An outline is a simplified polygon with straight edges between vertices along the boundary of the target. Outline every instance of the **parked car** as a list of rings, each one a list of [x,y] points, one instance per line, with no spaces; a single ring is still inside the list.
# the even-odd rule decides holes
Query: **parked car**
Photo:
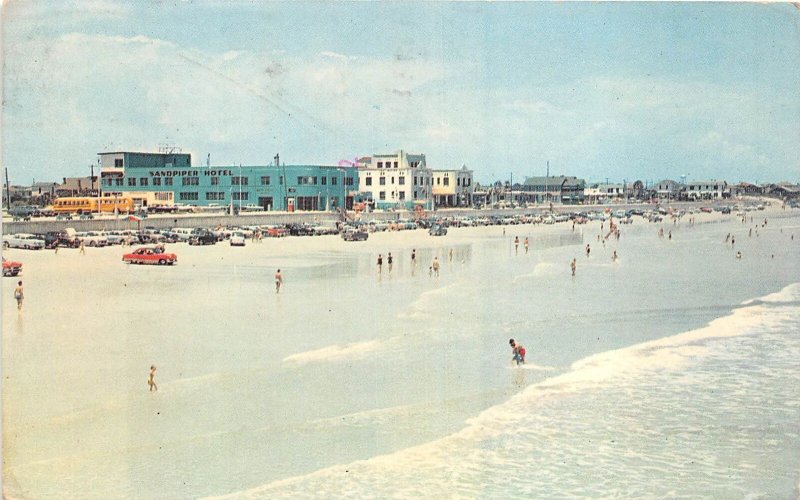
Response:
[[[84,245],[92,247],[103,247],[109,245],[108,240],[104,233],[93,231],[77,233],[78,238],[84,241]]]
[[[230,246],[245,246],[246,240],[245,234],[240,231],[234,231],[231,235],[229,241]]]
[[[177,262],[177,256],[173,253],[165,253],[161,247],[156,246],[154,247],[143,247],[139,248],[132,253],[124,254],[122,258],[123,262],[131,264],[147,264],[172,265]]]
[[[3,256],[2,260],[3,272],[3,276],[10,277],[17,276],[21,272],[23,264],[19,262],[13,261],[8,261]]]
[[[447,234],[447,228],[445,225],[441,224],[434,224],[429,230],[429,234],[433,236],[443,236]]]
[[[188,241],[189,245],[214,245],[218,241],[217,236],[209,231],[198,231],[191,235]]]
[[[39,250],[45,247],[45,241],[36,235],[23,233],[3,236],[3,248],[15,248]]]
[[[341,233],[341,237],[346,241],[367,241],[369,234],[365,231],[360,229],[354,228],[345,228]]]

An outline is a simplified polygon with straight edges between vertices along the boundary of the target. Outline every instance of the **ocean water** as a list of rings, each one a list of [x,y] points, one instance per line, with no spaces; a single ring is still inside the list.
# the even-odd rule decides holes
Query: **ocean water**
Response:
[[[697,224],[664,225],[673,239],[657,237],[658,226],[640,222],[623,229],[620,241],[598,242],[599,223],[571,230],[571,226],[455,229],[443,239],[416,233],[375,234],[364,245],[331,238],[269,240],[243,248],[174,246],[180,264],[173,268],[123,266],[119,248],[96,250],[82,257],[76,251],[3,253],[25,262],[26,301],[22,313],[3,300],[3,489],[10,498],[183,498],[228,496],[250,498],[354,497],[497,498],[624,497],[795,498],[798,494],[800,456],[800,216],[775,211],[753,237],[739,219],[697,216]],[[528,351],[525,367],[512,366],[508,338],[518,338]],[[158,393],[148,393],[146,383],[150,364],[158,365]],[[377,273],[375,258],[393,252],[394,268]],[[280,266],[286,285],[276,296],[271,275]],[[513,236],[531,237],[531,251],[514,250]],[[434,255],[442,262],[440,277],[428,275]],[[12,296],[13,280],[4,279],[3,298]],[[570,277],[571,258],[577,258],[577,276]],[[736,236],[735,248],[724,242],[728,232]],[[416,248],[418,265],[410,265],[411,248]]]

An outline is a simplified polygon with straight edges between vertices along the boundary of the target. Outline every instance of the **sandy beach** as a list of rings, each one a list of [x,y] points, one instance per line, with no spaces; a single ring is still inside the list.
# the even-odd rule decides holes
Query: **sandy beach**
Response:
[[[461,472],[467,480],[432,482],[407,459],[424,446],[426,460],[440,459],[457,469],[456,455],[484,455],[486,441],[457,447],[476,416],[499,435],[530,424],[506,405],[528,405],[524,419],[541,411],[538,426],[557,425],[559,409],[542,410],[542,399],[519,398],[550,386],[550,403],[578,404],[574,390],[558,396],[552,389],[568,384],[579,360],[698,329],[729,314],[744,301],[779,291],[800,281],[797,253],[800,225],[796,213],[774,209],[749,213],[746,223],[731,215],[697,213],[674,223],[651,224],[637,217],[633,225],[621,226],[621,238],[599,241],[600,221],[573,227],[569,224],[452,228],[445,237],[432,237],[423,230],[373,233],[366,242],[346,242],[337,236],[278,238],[233,249],[226,242],[211,246],[166,245],[179,256],[177,266],[134,266],[121,263],[125,247],[33,251],[6,250],[4,257],[24,262],[25,303],[19,312],[11,297],[17,279],[3,279],[3,341],[4,491],[9,498],[192,497],[229,494],[262,497],[333,495],[404,491],[396,482],[383,491],[373,474],[423,474],[416,486],[422,494],[502,495],[505,487],[480,473],[480,459]],[[559,472],[576,483],[540,479],[528,493],[537,497],[556,491],[590,492],[573,463]],[[714,348],[694,342],[681,351],[679,363],[652,362],[677,377]],[[788,408],[775,425],[794,436],[785,445],[797,444],[795,392],[779,393]],[[510,363],[509,337],[519,338],[528,348],[527,366],[516,370]],[[634,421],[662,418],[652,414],[628,419],[615,414],[620,429],[596,428],[589,417],[579,425],[600,434],[616,433]],[[605,367],[619,363],[594,357],[593,387],[616,383]],[[636,449],[630,442],[627,449],[608,450],[611,462]],[[158,391],[148,391],[149,366],[155,365]],[[338,477],[355,460],[362,476]],[[278,295],[272,277],[279,268],[285,281]],[[439,278],[428,274],[434,257],[442,264]],[[771,492],[780,493],[791,480],[789,473]],[[559,437],[554,427],[552,439],[578,440],[580,433]],[[667,465],[654,479],[668,481],[671,473]],[[724,243],[727,233],[735,234],[736,246]],[[569,275],[571,259],[577,259],[576,277]],[[505,467],[516,468],[515,458],[505,457]],[[380,273],[375,262],[379,253],[385,258]]]

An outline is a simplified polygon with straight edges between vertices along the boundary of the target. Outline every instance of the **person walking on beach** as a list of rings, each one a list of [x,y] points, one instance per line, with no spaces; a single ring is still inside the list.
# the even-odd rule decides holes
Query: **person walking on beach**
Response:
[[[576,260],[574,257],[572,261],[570,266],[571,268],[572,276],[574,277],[576,274],[576,266],[577,268]]]
[[[519,240],[518,236],[515,236],[514,242],[515,248],[515,254],[519,253],[518,252]]]
[[[525,255],[526,254],[528,254],[529,246],[529,241],[528,237],[525,237],[524,242]]]
[[[148,382],[150,392],[158,390],[155,382],[154,379],[156,372],[156,366],[151,364]]]
[[[615,262],[618,260],[618,256],[616,250],[614,250],[612,256],[612,261]]]
[[[14,292],[14,296],[16,300],[17,304],[18,310],[21,310],[24,297],[23,285],[22,281],[18,281],[18,284]]]
[[[379,254],[377,259],[377,263],[379,275],[382,271],[382,269],[383,259],[382,254]]]
[[[452,262],[453,256],[453,250],[454,249],[450,248],[448,254],[448,258],[449,262]]]
[[[388,271],[390,274],[392,270],[393,258],[391,252],[389,252],[387,258],[388,267]]]
[[[438,259],[438,257],[434,257],[434,259],[432,263],[432,270],[436,277],[439,277],[439,271],[440,265]]]
[[[85,254],[85,250],[84,241],[82,238],[80,241],[79,248],[80,254]]]
[[[525,364],[525,357],[526,351],[524,347],[512,338],[509,341],[509,345],[511,346],[513,355],[512,361],[515,361],[517,365],[521,364]]]
[[[282,283],[282,275],[280,269],[278,269],[274,276],[276,289],[276,294],[279,293]]]
[[[587,244],[586,247],[586,253],[587,259],[590,255],[591,249],[589,244]]]
[[[412,248],[411,259],[412,269],[416,264],[416,250]]]

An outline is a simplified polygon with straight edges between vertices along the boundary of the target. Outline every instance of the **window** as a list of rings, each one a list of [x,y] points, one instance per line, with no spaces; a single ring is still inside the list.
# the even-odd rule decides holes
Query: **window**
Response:
[[[443,185],[445,186],[449,186],[449,177],[444,177],[443,180]]]
[[[325,176],[321,177],[321,185],[327,185],[327,178],[328,177]]]
[[[232,176],[231,179],[231,184],[234,185],[248,185],[249,181],[248,177],[244,176]]]
[[[298,176],[297,179],[297,183],[298,185],[302,185],[306,183],[306,177]]]
[[[171,177],[166,177],[164,180],[164,185],[168,186],[172,186],[173,184],[173,178]]]
[[[377,168],[383,168],[383,162],[378,162],[377,164]]]
[[[337,185],[338,183],[338,178],[336,177],[331,177],[331,185]]]
[[[310,176],[311,184],[316,185],[317,185],[317,177],[315,176],[311,177]]]
[[[461,178],[457,178],[457,186],[461,186]]]
[[[261,176],[260,181],[261,181],[261,185],[270,185],[270,176]]]
[[[354,184],[354,178],[352,177],[347,177],[345,180],[346,185],[351,186],[355,185]]]
[[[413,185],[416,186],[418,182],[417,181],[417,176],[414,176],[413,179]]]
[[[379,182],[380,185],[384,185],[386,184],[385,180],[386,181],[385,177],[380,177]]]
[[[416,189],[414,192],[414,198],[416,199],[418,196]]]
[[[273,205],[273,198],[271,197],[259,197],[258,200],[258,205],[262,207],[266,210],[268,210],[272,209]]]
[[[279,184],[283,186],[284,180],[283,176],[279,176]]]
[[[405,200],[405,193],[404,191],[400,191],[399,194],[399,200]]]
[[[224,192],[206,192],[206,200],[213,201],[218,201],[223,200],[225,199]]]
[[[395,184],[395,178],[393,175],[391,178],[391,184]]]
[[[195,201],[199,199],[198,194],[198,192],[183,192],[179,193],[179,199],[182,201]]]
[[[399,176],[398,179],[398,184],[401,185],[405,185],[405,177],[403,176]]]
[[[119,178],[115,179],[115,185],[118,186],[122,186],[123,184],[123,180],[122,178]]]
[[[157,177],[153,178],[153,185],[156,186],[160,186],[161,184],[161,179],[160,177]]]
[[[243,201],[244,200],[248,200],[249,196],[249,192],[234,192],[236,191],[232,192],[232,199],[235,200]]]
[[[371,186],[372,184],[372,178],[370,177],[366,177],[365,182],[366,180],[365,185],[367,186]]]
[[[134,178],[128,178],[128,186],[136,186],[136,179]]]
[[[398,162],[396,161],[394,161],[393,166],[394,168],[398,168]]]
[[[219,177],[217,176],[212,176],[210,180],[210,184],[213,186],[215,186],[219,185]]]
[[[141,178],[140,179],[140,185],[143,186],[148,186],[148,178],[143,178],[145,177]]]
[[[123,159],[115,159],[114,162],[114,167],[117,168],[121,168],[124,166],[123,161]]]
[[[182,177],[182,185],[184,186],[199,185],[199,178],[197,177]]]
[[[384,200],[386,199],[386,195],[385,191],[380,191],[379,194],[379,198],[380,200]]]
[[[442,178],[438,177],[436,179],[436,184],[439,185],[441,184],[441,179]]]

